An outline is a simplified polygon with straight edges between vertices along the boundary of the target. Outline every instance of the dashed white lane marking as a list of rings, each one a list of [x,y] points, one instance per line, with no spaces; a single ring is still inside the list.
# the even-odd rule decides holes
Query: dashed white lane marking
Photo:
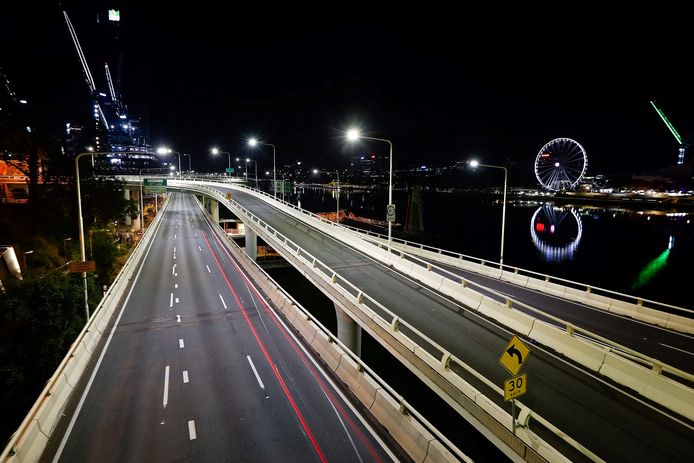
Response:
[[[177,234],[176,235],[175,233],[174,238],[177,238]]]
[[[198,247],[199,251],[202,251],[201,247],[199,245]]]
[[[176,248],[174,245],[173,249],[174,255],[176,252]]]
[[[188,383],[189,381],[189,377],[187,369],[182,372],[183,376],[183,381],[184,383]]]
[[[176,315],[177,319],[177,322],[180,323],[181,323],[181,315]]]
[[[225,310],[227,309],[227,306],[221,294],[221,293],[218,292],[219,297],[222,303]]]
[[[170,308],[174,307],[173,306],[173,300],[174,298],[173,291],[170,295]]]
[[[173,264],[172,271],[172,275],[174,275],[177,273],[175,272],[177,264]]]
[[[178,283],[175,283],[175,289],[179,288],[178,287]]]
[[[194,420],[189,420],[188,423],[189,436],[190,440],[195,440],[196,438],[196,433],[195,424]]]
[[[179,298],[175,298],[175,303],[179,304],[177,303],[179,303]]]
[[[264,385],[252,361],[251,357],[247,355],[247,359],[252,369],[258,383],[260,387],[263,391],[265,390]]]
[[[168,401],[169,378],[169,373],[170,369],[169,365],[166,365],[165,370],[164,386],[163,403],[163,407],[166,408]]]
[[[208,273],[212,274],[211,273],[211,271],[208,265],[206,265],[206,267],[208,271]]]
[[[183,339],[179,339],[179,348],[182,348],[180,349],[184,348],[184,341]]]

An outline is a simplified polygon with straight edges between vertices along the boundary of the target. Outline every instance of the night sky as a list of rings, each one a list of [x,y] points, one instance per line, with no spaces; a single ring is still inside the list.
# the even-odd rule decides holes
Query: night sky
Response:
[[[524,5],[511,8],[496,3],[485,9],[459,4],[420,3],[415,7],[396,4],[388,9],[367,4],[325,2],[308,7],[257,1],[253,7],[230,2],[224,7],[203,1],[143,7],[140,2],[64,1],[96,80],[104,89],[103,65],[97,57],[106,39],[95,32],[97,5],[119,5],[122,17],[120,43],[123,53],[121,92],[133,117],[141,117],[155,146],[165,144],[182,153],[192,153],[193,168],[224,166],[225,160],[211,158],[208,149],[214,145],[241,157],[250,153],[243,140],[252,135],[277,146],[277,164],[295,160],[326,168],[345,168],[354,149],[345,145],[341,131],[357,123],[365,134],[393,141],[395,169],[427,164],[445,164],[474,157],[491,164],[513,162],[517,183],[533,179],[532,165],[540,147],[555,137],[575,138],[588,151],[588,174],[644,173],[676,164],[677,143],[648,102],[654,98],[685,139],[694,133],[693,95],[691,74],[692,38],[684,13],[649,6],[649,10],[611,11],[588,8],[541,9]],[[66,122],[86,121],[89,116],[89,97],[80,66],[58,3],[46,2],[18,6],[0,5],[0,64],[18,92],[40,110],[47,129],[60,133]],[[269,150],[257,155],[261,169],[271,167],[273,157]],[[367,147],[377,154],[387,154],[387,144],[373,143]]]

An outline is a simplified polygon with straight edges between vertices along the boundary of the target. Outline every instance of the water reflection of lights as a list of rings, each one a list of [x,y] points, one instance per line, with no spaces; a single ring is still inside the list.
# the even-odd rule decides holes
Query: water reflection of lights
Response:
[[[530,225],[530,233],[534,244],[548,262],[559,262],[573,259],[573,255],[582,237],[582,222],[576,210],[572,208],[567,210],[553,207],[549,205],[544,205],[537,209],[532,217]],[[561,239],[560,232],[565,235],[575,230],[575,236],[569,239],[567,243],[550,243],[548,238]],[[562,223],[569,217],[573,218],[575,225],[571,223]]]

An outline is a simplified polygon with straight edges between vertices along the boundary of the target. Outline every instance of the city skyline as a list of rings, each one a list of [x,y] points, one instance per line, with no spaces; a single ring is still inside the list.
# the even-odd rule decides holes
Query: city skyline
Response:
[[[674,20],[659,27],[657,11],[649,29],[638,27],[639,21],[619,22],[603,12],[594,18],[589,11],[548,22],[542,17],[522,23],[484,11],[469,13],[462,18],[444,10],[429,12],[399,11],[403,19],[386,21],[388,12],[356,10],[310,22],[301,10],[276,10],[264,16],[249,6],[232,11],[215,8],[161,9],[122,5],[120,45],[123,52],[122,94],[132,115],[143,120],[154,146],[165,145],[190,154],[197,168],[224,164],[208,152],[214,145],[243,158],[249,154],[244,141],[252,135],[277,145],[277,164],[296,159],[327,167],[347,166],[355,148],[344,143],[343,131],[356,124],[366,133],[393,141],[395,170],[419,164],[444,164],[476,157],[487,162],[528,166],[526,178],[532,178],[532,165],[539,149],[552,138],[575,138],[588,152],[588,174],[643,173],[675,165],[678,145],[648,101],[655,99],[685,140],[694,132],[685,75],[678,64],[683,42]],[[3,7],[3,41],[13,44],[2,65],[17,90],[46,112],[46,125],[56,131],[66,123],[89,120],[89,95],[58,4],[34,14],[25,7]],[[102,73],[99,52],[108,38],[95,27],[97,7],[91,2],[72,1],[62,5],[69,13],[94,75]],[[272,163],[272,154],[263,150],[252,154],[264,168]],[[366,143],[362,149],[380,156],[386,154],[380,144]]]

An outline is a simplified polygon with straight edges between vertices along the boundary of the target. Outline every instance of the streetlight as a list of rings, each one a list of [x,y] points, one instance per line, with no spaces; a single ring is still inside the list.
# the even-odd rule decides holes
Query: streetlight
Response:
[[[259,141],[255,138],[251,138],[247,141],[249,146],[254,147],[257,145],[263,145],[272,147],[273,153],[273,188],[274,198],[276,199],[277,196],[276,193],[276,149],[274,144]]]
[[[504,242],[505,222],[506,205],[507,183],[507,169],[502,166],[491,165],[479,163],[477,160],[472,160],[467,163],[473,168],[478,166],[485,167],[503,169],[504,173],[504,190],[503,194],[502,215],[501,238],[500,261],[500,269],[503,269]]]
[[[336,223],[339,223],[339,204],[340,186],[339,171],[335,170],[334,173],[335,171],[337,178],[337,189],[336,198],[337,202],[336,215]],[[313,174],[317,174],[321,172],[317,169],[313,169]],[[334,171],[325,171],[328,172],[332,172]]]
[[[189,164],[188,174],[190,175],[191,171],[191,155],[187,153],[183,153],[183,157],[188,156]]]
[[[359,131],[355,129],[351,129],[347,131],[347,139],[353,142],[361,138],[371,140],[385,142],[389,144],[389,189],[387,211],[386,219],[388,224],[388,250],[390,253],[392,238],[392,223],[395,219],[395,206],[392,200],[392,185],[393,163],[393,146],[390,140],[361,135]]]
[[[66,238],[64,238],[64,257],[66,265],[68,263],[67,252],[67,241],[71,241],[73,239],[70,237]]]
[[[180,157],[180,153],[176,151],[172,151],[170,148],[166,147],[161,147],[156,150],[157,154],[176,154],[178,157],[178,175],[180,178],[181,166]]]
[[[249,162],[253,162],[254,163],[255,173],[255,185],[256,189],[258,188],[257,169],[257,161],[253,159],[246,158],[246,181],[247,179],[247,167]]]
[[[225,151],[222,151],[215,147],[214,146],[211,150],[211,153],[216,156],[216,155],[221,154],[227,154],[228,156],[228,168],[231,169],[231,162],[230,153]],[[230,172],[231,171],[227,172],[230,173]]]

